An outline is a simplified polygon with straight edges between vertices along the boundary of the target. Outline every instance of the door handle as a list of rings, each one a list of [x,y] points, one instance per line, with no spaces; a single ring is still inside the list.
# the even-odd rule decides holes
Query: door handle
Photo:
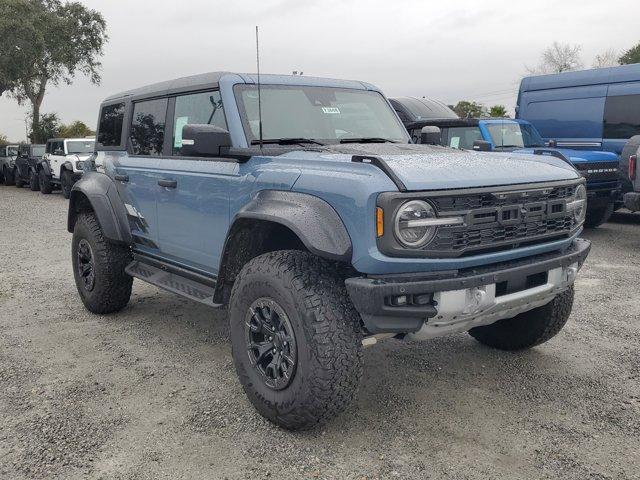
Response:
[[[127,175],[123,175],[118,174],[114,175],[114,180],[119,181],[125,183],[129,181],[129,176]]]
[[[158,181],[158,185],[162,187],[169,188],[176,188],[177,186],[177,181],[175,180],[168,180],[164,179]]]

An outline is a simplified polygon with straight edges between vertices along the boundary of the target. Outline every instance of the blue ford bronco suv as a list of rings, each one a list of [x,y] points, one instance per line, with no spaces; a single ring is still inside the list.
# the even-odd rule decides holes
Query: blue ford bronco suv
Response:
[[[525,120],[496,118],[460,118],[450,109],[451,116],[444,116],[440,110],[440,118],[434,118],[432,110],[422,103],[427,100],[407,97],[389,99],[416,143],[428,142],[456,148],[480,151],[512,152],[516,153],[556,155],[570,161],[587,180],[587,192],[588,198],[585,224],[586,228],[594,228],[608,221],[621,197],[620,160],[616,153],[601,151],[590,151],[561,148],[555,148],[555,142],[551,141],[549,148],[533,125]],[[437,128],[431,133],[426,132],[433,127]],[[423,128],[426,135],[422,135]]]
[[[387,99],[376,87],[362,82],[291,76],[262,75],[260,88],[256,75],[213,72],[159,84],[109,97],[100,108],[95,159],[72,189],[68,217],[75,280],[82,302],[92,313],[105,314],[121,310],[128,304],[134,277],[211,307],[228,307],[232,353],[239,379],[251,403],[266,418],[287,429],[310,428],[335,416],[351,402],[362,374],[362,347],[387,337],[421,340],[467,331],[480,342],[505,351],[529,348],[549,340],[564,326],[572,309],[574,280],[590,249],[590,242],[580,239],[586,208],[585,179],[570,165],[555,157],[484,154],[428,145],[414,145]]]

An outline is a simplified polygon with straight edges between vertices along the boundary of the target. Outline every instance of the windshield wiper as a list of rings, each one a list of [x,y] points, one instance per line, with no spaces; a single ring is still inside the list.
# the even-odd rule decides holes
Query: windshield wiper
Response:
[[[313,139],[305,138],[280,138],[278,139],[263,139],[262,142],[264,144],[292,145],[298,144],[302,144],[306,143],[320,145],[326,145],[319,141]],[[252,140],[250,145],[258,145],[261,143],[259,139],[257,140]]]
[[[397,141],[389,139],[378,137],[362,137],[360,138],[345,138],[340,140],[340,143],[394,143],[398,143]]]

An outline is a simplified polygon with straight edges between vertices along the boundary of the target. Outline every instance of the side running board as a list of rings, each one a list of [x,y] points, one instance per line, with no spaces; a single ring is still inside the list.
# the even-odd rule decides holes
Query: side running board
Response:
[[[197,274],[193,274],[176,267],[165,265],[155,260],[139,257],[133,261],[125,268],[125,272],[133,277],[137,278],[165,290],[186,298],[206,305],[212,307],[221,307],[221,305],[214,303],[215,283],[214,279],[205,279],[199,280]]]

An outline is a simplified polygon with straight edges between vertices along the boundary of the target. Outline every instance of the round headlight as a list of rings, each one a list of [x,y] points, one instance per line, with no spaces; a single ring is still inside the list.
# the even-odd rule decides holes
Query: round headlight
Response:
[[[405,246],[411,248],[420,248],[430,241],[433,237],[436,230],[436,226],[421,225],[421,220],[436,218],[436,211],[426,202],[418,200],[414,200],[405,203],[399,209],[395,218],[395,234],[399,242]]]
[[[586,217],[587,203],[587,193],[586,189],[584,185],[579,185],[576,189],[573,202],[573,214],[575,219],[577,223],[583,223]]]

